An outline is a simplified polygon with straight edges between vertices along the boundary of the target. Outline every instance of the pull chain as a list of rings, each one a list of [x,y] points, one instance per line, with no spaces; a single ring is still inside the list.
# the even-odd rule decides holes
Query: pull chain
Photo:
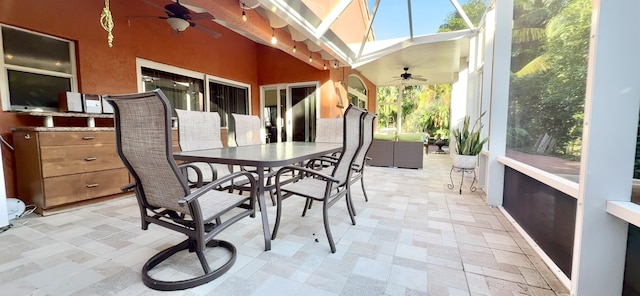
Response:
[[[105,0],[105,6],[102,11],[100,19],[100,22],[104,30],[108,32],[108,43],[109,47],[113,47],[113,41],[114,37],[112,33],[112,32],[114,25],[111,13],[109,9],[109,0]]]

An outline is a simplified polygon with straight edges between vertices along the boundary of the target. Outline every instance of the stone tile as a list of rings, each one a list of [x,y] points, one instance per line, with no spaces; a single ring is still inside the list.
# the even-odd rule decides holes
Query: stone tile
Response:
[[[355,274],[363,276],[382,281],[387,281],[391,272],[392,264],[369,259],[367,258],[360,258],[353,271],[353,274]]]
[[[305,199],[293,199],[285,201],[282,225],[270,251],[265,252],[260,219],[243,219],[217,236],[236,245],[237,257],[234,266],[218,279],[195,288],[167,293],[171,295],[414,295],[568,295],[568,291],[497,208],[487,207],[482,191],[459,193],[448,189],[450,156],[430,154],[424,158],[425,169],[420,170],[367,167],[366,183],[369,202],[365,202],[359,187],[352,194],[357,213],[357,225],[352,226],[342,200],[329,210],[332,233],[337,245],[337,253],[330,253],[323,225],[321,207],[316,204],[304,217],[299,217]],[[184,236],[153,225],[146,232],[140,229],[139,213],[135,199],[128,196],[45,217],[33,214],[23,218],[27,223],[0,234],[0,291],[13,295],[157,295],[140,281],[140,269],[147,260],[158,252],[183,240]],[[154,277],[179,278],[201,273],[201,266],[194,254],[183,252],[153,270]],[[206,251],[206,256],[214,265],[224,261],[229,255],[219,249]],[[268,206],[267,210],[272,227],[276,207]]]
[[[393,265],[392,267],[391,274],[389,278],[389,282],[409,289],[427,292],[427,283],[428,277],[426,271],[404,267],[405,266]]]

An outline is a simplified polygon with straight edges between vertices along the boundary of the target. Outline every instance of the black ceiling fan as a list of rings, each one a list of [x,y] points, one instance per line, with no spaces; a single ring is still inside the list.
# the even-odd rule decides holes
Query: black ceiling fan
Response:
[[[165,12],[167,16],[158,16],[157,18],[166,20],[171,27],[175,34],[183,31],[190,27],[193,27],[215,38],[221,37],[221,34],[196,23],[197,20],[213,20],[214,16],[208,12],[194,13],[186,7],[180,4],[179,0],[166,5],[163,7],[149,0],[144,0],[144,2]]]
[[[400,74],[400,78],[396,80],[402,80],[404,83],[404,81],[413,80],[426,82],[428,80],[426,79],[420,75],[414,75],[408,72],[409,68],[410,67],[403,67],[404,73]]]

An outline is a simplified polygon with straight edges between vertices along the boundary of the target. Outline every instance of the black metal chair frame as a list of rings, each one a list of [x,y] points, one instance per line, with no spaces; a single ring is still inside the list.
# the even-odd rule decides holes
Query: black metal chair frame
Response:
[[[277,172],[275,182],[277,202],[276,219],[274,228],[271,239],[275,239],[279,228],[282,212],[282,200],[294,195],[296,195],[306,198],[306,202],[302,215],[304,217],[308,208],[310,208],[312,201],[316,200],[323,203],[323,218],[324,226],[332,254],[336,252],[336,248],[330,228],[328,213],[328,209],[345,196],[347,208],[352,224],[356,225],[353,211],[353,207],[350,194],[350,183],[353,163],[358,152],[362,146],[362,125],[366,110],[350,105],[345,112],[345,119],[343,141],[345,147],[340,155],[331,175],[326,174],[311,168],[292,165],[283,167]],[[318,196],[296,192],[289,191],[282,186],[293,182],[280,181],[281,175],[290,173],[302,177],[292,184],[301,183],[306,178],[311,178],[321,180],[326,182],[323,196]],[[346,112],[359,112],[357,121],[358,127],[358,142],[354,152],[350,156],[345,149],[350,132],[348,132],[349,126],[346,121],[348,116]],[[336,175],[342,162],[346,162],[347,168],[346,176],[342,179],[337,178]]]
[[[214,239],[216,235],[234,223],[245,217],[255,214],[254,202],[256,198],[256,191],[252,190],[249,196],[241,196],[215,190],[221,184],[237,178],[246,178],[255,189],[256,179],[248,172],[237,172],[193,190],[188,185],[185,171],[188,166],[199,174],[197,183],[202,184],[201,174],[198,168],[187,164],[178,166],[173,158],[171,143],[171,131],[170,104],[159,89],[151,92],[126,95],[104,96],[114,107],[117,151],[124,164],[134,178],[135,182],[122,189],[134,189],[141,215],[141,228],[146,231],[151,223],[185,234],[188,238],[176,245],[161,251],[147,261],[142,268],[142,281],[149,288],[166,291],[188,289],[212,281],[226,272],[233,266],[236,258],[236,249],[230,242]],[[140,118],[135,126],[122,126],[121,109],[130,107],[135,100],[154,99],[161,103],[164,110],[164,133],[165,149],[164,156],[168,170],[167,174],[177,179],[172,180],[181,184],[183,195],[167,198],[171,205],[163,207],[153,204],[148,200],[143,179],[146,169],[135,170],[132,161],[140,164],[134,157],[130,160],[123,148],[123,130],[127,131],[135,129],[142,131],[153,129],[153,132],[159,132],[159,127],[144,123]],[[177,253],[184,250],[195,252],[202,266],[204,274],[193,278],[175,281],[165,281],[152,278],[148,273],[156,266]],[[212,269],[208,263],[204,253],[207,247],[222,247],[230,253],[229,259],[216,269]],[[219,211],[213,213],[203,213],[201,205],[212,205],[211,201],[206,200],[200,201],[201,198],[219,198],[230,197],[227,203],[221,204]],[[232,213],[228,213],[234,209],[239,209]],[[225,221],[221,220],[225,213]]]

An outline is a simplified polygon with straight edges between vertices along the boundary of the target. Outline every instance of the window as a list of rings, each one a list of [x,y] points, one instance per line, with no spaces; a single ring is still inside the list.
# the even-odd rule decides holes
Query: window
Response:
[[[216,81],[209,81],[210,101],[210,111],[219,113],[221,120],[221,127],[228,127],[229,119],[231,113],[242,114],[249,114],[248,109],[248,103],[247,98],[248,88],[244,87],[238,87],[220,83]]]
[[[142,78],[144,85],[144,90],[149,91],[160,88],[168,99],[173,109],[180,109],[194,111],[205,111],[203,91],[204,92],[203,80],[181,75],[143,67],[142,68]],[[175,112],[173,115],[176,116]]]
[[[366,87],[362,81],[358,76],[354,75],[350,75],[348,79],[348,97],[349,103],[362,108],[367,108],[367,91]]]
[[[590,0],[568,0],[556,6],[546,2],[536,2],[535,5],[515,4],[514,11],[511,62],[511,76],[509,88],[509,102],[507,134],[506,156],[577,183],[579,179],[584,108],[592,9]],[[535,22],[531,22],[531,14],[545,10],[544,17]],[[530,38],[524,33],[533,31],[546,32]]]
[[[1,52],[3,57],[0,61],[1,70],[0,75],[0,96],[2,100],[4,110],[45,110],[58,111],[58,93],[69,91],[77,91],[74,42],[8,26],[0,25],[0,32],[2,43]]]
[[[173,109],[179,109],[197,111],[218,112],[221,118],[221,127],[228,127],[229,118],[231,113],[250,114],[250,85],[176,67],[138,58],[136,61],[140,78],[139,91],[149,91],[159,88],[169,100]]]

